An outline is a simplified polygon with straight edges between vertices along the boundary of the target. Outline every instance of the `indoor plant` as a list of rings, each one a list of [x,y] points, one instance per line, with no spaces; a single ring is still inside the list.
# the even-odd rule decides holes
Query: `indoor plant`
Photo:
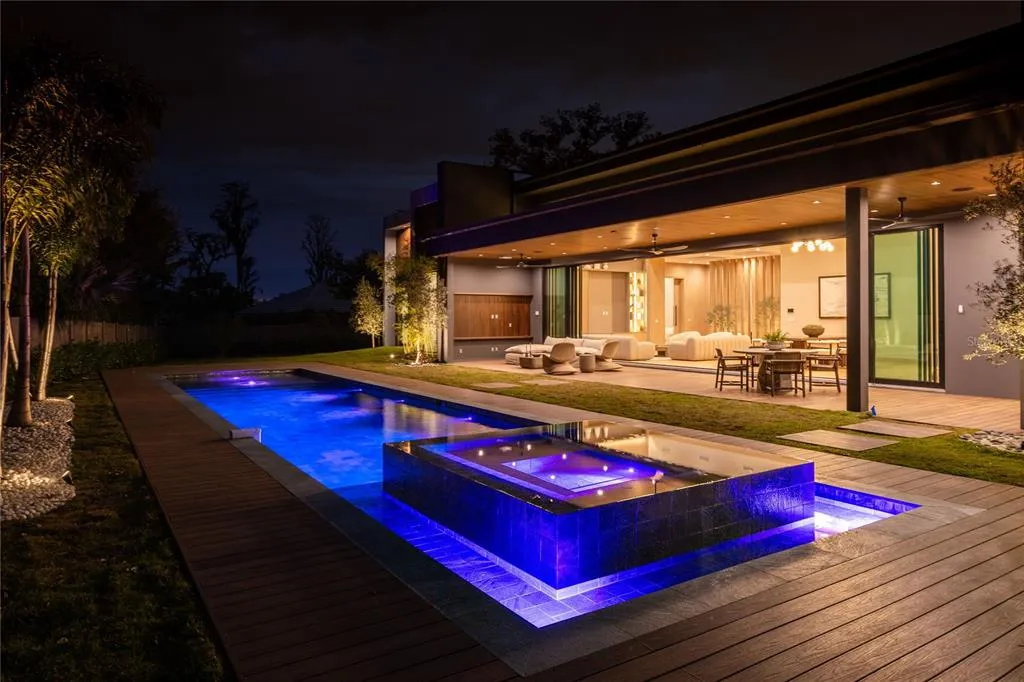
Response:
[[[783,348],[787,337],[787,333],[781,330],[777,330],[766,333],[763,337],[769,350],[779,350]]]

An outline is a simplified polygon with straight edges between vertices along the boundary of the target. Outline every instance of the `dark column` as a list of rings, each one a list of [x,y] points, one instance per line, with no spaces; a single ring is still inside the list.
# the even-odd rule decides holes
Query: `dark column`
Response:
[[[864,412],[869,406],[868,387],[869,365],[869,335],[871,331],[871,321],[869,317],[870,274],[869,253],[869,216],[867,192],[865,188],[847,187],[845,195],[845,225],[847,257],[847,335],[848,345],[847,368],[847,410]]]

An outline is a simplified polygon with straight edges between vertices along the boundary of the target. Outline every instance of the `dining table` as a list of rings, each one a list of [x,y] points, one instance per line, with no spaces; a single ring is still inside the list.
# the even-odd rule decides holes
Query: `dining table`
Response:
[[[809,355],[827,354],[828,350],[820,348],[802,348],[796,349],[792,348],[772,349],[765,347],[753,347],[735,351],[751,358],[760,356],[761,360],[758,364],[758,387],[761,392],[770,392],[767,386],[768,376],[767,367],[764,360],[770,358],[779,353],[799,353],[802,361]],[[776,391],[783,389],[792,388],[789,377],[778,377],[780,383],[775,386]]]

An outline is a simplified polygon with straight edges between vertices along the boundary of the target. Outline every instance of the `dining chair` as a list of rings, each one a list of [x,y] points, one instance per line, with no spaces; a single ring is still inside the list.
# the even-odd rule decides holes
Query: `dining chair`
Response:
[[[807,379],[808,389],[813,392],[814,378],[814,372],[818,371],[820,377],[823,372],[827,375],[820,380],[819,385],[834,385],[838,393],[841,393],[841,389],[839,373],[840,359],[839,355],[816,355],[810,355],[807,359]]]
[[[716,371],[715,388],[721,391],[725,385],[739,386],[749,391],[749,384],[748,380],[749,366],[746,356],[738,355],[724,355],[721,349],[716,347],[715,351],[717,360]],[[738,374],[738,380],[727,379],[727,375]]]
[[[804,371],[805,363],[800,352],[779,352],[766,359],[769,382],[769,391],[773,397],[777,394],[780,379],[787,376],[792,382],[792,389],[795,395],[799,390],[806,397],[806,375]]]

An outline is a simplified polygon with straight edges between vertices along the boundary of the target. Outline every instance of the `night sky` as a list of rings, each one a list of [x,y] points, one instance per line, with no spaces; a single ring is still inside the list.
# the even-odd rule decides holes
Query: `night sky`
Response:
[[[1018,21],[1021,3],[1015,2],[809,3],[465,3],[430,5],[334,3],[234,4],[3,3],[3,40],[13,42],[40,31],[131,65],[163,93],[169,103],[149,181],[161,189],[184,229],[214,230],[208,215],[217,202],[221,182],[249,181],[263,214],[252,244],[264,297],[306,285],[300,243],[308,213],[328,215],[340,234],[339,248],[349,255],[380,246],[381,216],[407,205],[409,191],[432,182],[437,160],[488,162],[488,138],[495,128],[533,126],[540,115],[597,101],[608,111],[645,109],[660,132],[668,132]]]

